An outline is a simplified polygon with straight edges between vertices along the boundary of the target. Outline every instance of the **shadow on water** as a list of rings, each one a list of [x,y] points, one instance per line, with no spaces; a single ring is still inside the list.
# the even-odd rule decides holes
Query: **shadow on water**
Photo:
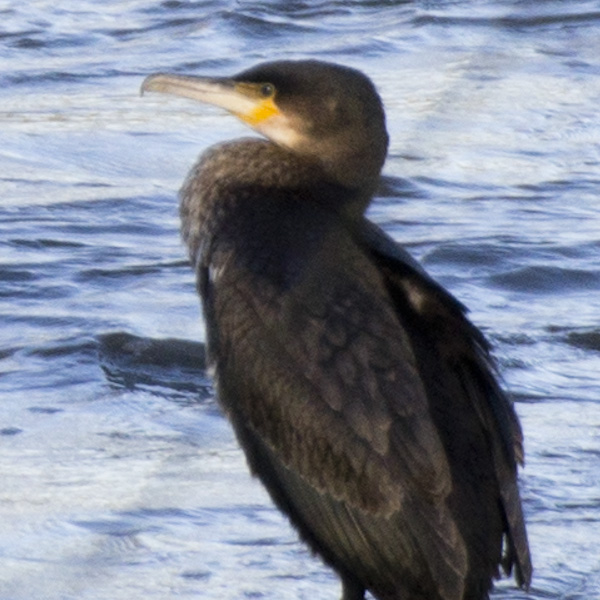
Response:
[[[206,354],[204,344],[185,340],[144,338],[123,332],[113,332],[98,336],[98,356],[101,366],[109,382],[131,389],[138,387],[164,387],[178,391],[197,392],[201,398],[211,397],[212,387],[206,373]]]

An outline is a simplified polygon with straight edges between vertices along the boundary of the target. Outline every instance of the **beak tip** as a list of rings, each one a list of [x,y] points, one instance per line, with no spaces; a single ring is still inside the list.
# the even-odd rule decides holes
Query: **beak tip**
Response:
[[[140,87],[140,96],[144,96],[145,92],[155,91],[159,91],[153,84],[159,74],[151,74],[146,77],[143,81]]]

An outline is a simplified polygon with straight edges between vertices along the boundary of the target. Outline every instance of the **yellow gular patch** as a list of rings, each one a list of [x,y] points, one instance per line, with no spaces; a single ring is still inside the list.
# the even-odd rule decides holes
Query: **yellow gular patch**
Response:
[[[265,98],[257,103],[252,110],[247,113],[239,115],[239,118],[253,127],[258,125],[268,119],[281,113],[275,104],[272,98]]]

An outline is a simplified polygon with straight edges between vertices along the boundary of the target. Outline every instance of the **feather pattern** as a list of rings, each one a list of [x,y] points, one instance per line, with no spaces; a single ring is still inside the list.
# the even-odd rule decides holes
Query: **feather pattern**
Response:
[[[194,226],[183,232],[196,266],[220,401],[232,422],[252,468],[310,546],[341,574],[347,598],[358,597],[366,587],[382,600],[483,600],[500,563],[503,535],[508,539],[505,568],[516,565],[519,580],[527,585],[531,569],[516,480],[516,459],[522,458],[522,437],[513,408],[496,384],[484,336],[466,319],[463,306],[432,280],[383,233],[367,221],[340,218],[340,213],[321,201],[323,191],[297,187],[293,179],[282,194],[260,181],[241,190],[224,186],[223,161],[230,151],[254,159],[262,153],[282,152],[265,142],[249,141],[205,155],[182,190],[182,217]]]

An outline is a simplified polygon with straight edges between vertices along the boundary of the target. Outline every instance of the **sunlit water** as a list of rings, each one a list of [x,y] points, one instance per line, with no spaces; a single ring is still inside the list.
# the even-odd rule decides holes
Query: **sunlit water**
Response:
[[[203,373],[189,366],[157,368],[101,344],[104,335],[116,331],[151,339],[204,340],[192,275],[179,240],[176,191],[198,153],[214,142],[247,133],[239,123],[218,111],[173,98],[138,97],[143,76],[159,69],[226,75],[272,57],[317,57],[354,65],[372,75],[385,101],[392,144],[385,173],[393,177],[371,209],[371,217],[405,245],[472,310],[471,315],[493,341],[506,385],[513,392],[526,435],[527,462],[521,481],[535,567],[531,599],[600,599],[600,118],[600,5],[596,2],[505,1],[501,2],[288,1],[224,2],[143,1],[9,2],[0,5],[0,584],[1,600],[95,600],[197,598],[333,599],[340,593],[335,576],[307,553],[257,483],[249,479],[243,457],[215,403]],[[503,582],[497,587],[497,598],[523,599],[526,594]]]

